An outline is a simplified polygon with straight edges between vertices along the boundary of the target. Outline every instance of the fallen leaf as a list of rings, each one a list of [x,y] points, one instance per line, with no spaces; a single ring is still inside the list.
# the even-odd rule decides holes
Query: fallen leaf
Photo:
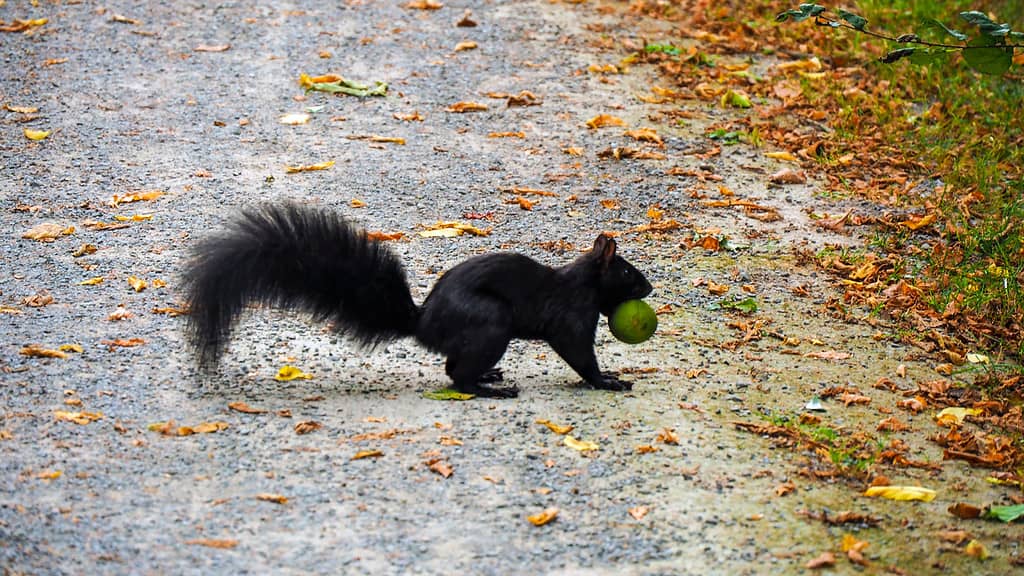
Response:
[[[426,119],[417,111],[410,113],[394,113],[393,117],[398,120],[408,122],[413,121],[417,121],[422,122]]]
[[[65,227],[55,223],[48,222],[37,225],[29,230],[22,234],[21,238],[45,242],[51,242],[55,239],[61,236],[74,234],[75,230],[75,226],[69,226]]]
[[[975,408],[953,407],[947,407],[939,412],[935,417],[936,423],[941,426],[949,427],[961,424],[966,416],[978,416],[984,412],[980,409]]]
[[[590,119],[586,122],[586,126],[591,129],[596,129],[611,126],[624,126],[626,125],[625,121],[620,118],[607,114],[601,114]]]
[[[280,381],[289,381],[297,379],[302,379],[309,380],[313,379],[313,375],[305,372],[295,366],[285,365],[279,369],[278,373],[274,377],[275,380]]]
[[[232,410],[242,413],[251,414],[263,414],[268,412],[267,410],[254,408],[250,406],[247,403],[240,401],[228,403],[228,407]]]
[[[586,451],[598,450],[599,446],[595,442],[579,440],[571,436],[566,435],[563,441],[564,445],[581,452]]]
[[[284,115],[279,118],[279,123],[287,125],[300,125],[308,123],[311,118],[311,115],[307,113],[290,113]]]
[[[527,517],[528,521],[535,526],[542,526],[549,523],[556,518],[559,513],[559,509],[554,507],[546,509],[539,513]]]
[[[52,131],[42,130],[35,130],[27,128],[23,128],[23,133],[25,137],[31,140],[37,141],[42,140],[46,138],[51,135]]]
[[[852,354],[845,352],[840,352],[833,350],[829,350],[825,351],[818,351],[806,353],[802,357],[837,361],[851,358]]]
[[[85,425],[103,418],[103,414],[98,412],[71,412],[57,410],[54,415],[56,419],[59,420],[72,422],[81,425]]]
[[[985,560],[989,558],[990,554],[986,546],[977,540],[972,540],[964,547],[964,553],[969,556],[976,558],[980,560]]]
[[[927,502],[933,501],[937,493],[931,489],[915,486],[872,486],[865,491],[864,495],[870,497],[875,497],[877,496],[893,500],[902,501],[908,501],[917,500]]]
[[[947,511],[952,515],[962,519],[972,519],[980,517],[982,513],[982,509],[976,506],[965,503],[959,502],[949,506]]]
[[[106,344],[111,351],[116,347],[136,347],[145,344],[145,340],[140,338],[133,338],[129,339],[118,339],[101,341],[101,343]]]
[[[351,460],[357,460],[367,458],[376,458],[381,457],[384,455],[382,451],[378,449],[361,450],[351,457]]]
[[[678,445],[680,442],[679,436],[675,433],[673,429],[669,428],[664,428],[657,434],[656,440],[665,444]]]
[[[429,469],[445,478],[450,477],[453,473],[453,469],[447,461],[441,460],[431,462],[428,466]]]
[[[96,276],[98,277],[93,277],[83,281],[79,282],[78,285],[88,286],[101,284],[105,279],[103,276]]]
[[[443,7],[443,3],[433,0],[412,0],[404,6],[409,9],[432,10],[437,10]]]
[[[643,445],[635,447],[635,453],[644,454],[653,453],[659,451],[658,448],[651,445]]]
[[[836,560],[835,556],[832,552],[826,551],[817,557],[807,562],[804,566],[809,569],[817,569],[831,567],[835,565]]]
[[[553,432],[560,435],[564,435],[570,433],[575,427],[571,425],[562,425],[556,424],[548,420],[536,420],[535,424],[540,424],[545,426]]]
[[[230,549],[235,548],[238,544],[238,540],[232,539],[193,539],[185,541],[185,544],[192,545],[198,545],[212,548],[223,549]]]
[[[472,41],[464,41],[459,43],[454,47],[454,52],[476,49],[478,46],[476,42]]]
[[[327,170],[336,164],[334,160],[330,160],[314,164],[306,165],[285,165],[286,173],[297,173],[301,172]]]
[[[202,45],[195,46],[193,50],[197,52],[222,52],[226,51],[230,49],[230,44],[210,45],[202,44]]]
[[[297,434],[302,435],[310,433],[321,428],[322,428],[322,424],[315,421],[306,421],[297,423],[294,427],[294,430]]]
[[[443,401],[447,400],[456,401],[462,401],[469,400],[475,397],[475,395],[460,392],[450,388],[444,388],[439,390],[425,392],[423,395],[424,398]]]
[[[143,291],[148,285],[146,281],[134,276],[130,276],[126,279],[129,285],[136,293]]]
[[[62,471],[58,470],[47,472],[43,472],[36,475],[36,478],[44,480],[54,480],[62,476]]]
[[[446,109],[447,112],[460,113],[483,111],[488,110],[488,106],[485,104],[467,101],[461,101],[450,105]]]
[[[648,506],[641,506],[643,505],[634,507],[628,509],[628,512],[634,519],[639,521],[649,513],[650,509]]]
[[[43,348],[39,345],[33,344],[20,349],[19,354],[29,357],[59,358],[63,359],[68,357],[67,354],[59,350],[49,349]]]
[[[279,504],[287,504],[288,500],[286,496],[278,494],[266,493],[260,493],[255,496],[256,499],[262,501],[271,502]]]
[[[807,179],[806,175],[801,171],[794,170],[789,168],[783,168],[769,177],[770,182],[778,184],[801,184],[806,183]]]

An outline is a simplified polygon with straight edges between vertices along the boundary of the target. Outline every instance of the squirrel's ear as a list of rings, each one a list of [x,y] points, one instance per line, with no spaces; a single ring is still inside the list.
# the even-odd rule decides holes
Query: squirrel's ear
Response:
[[[606,264],[610,263],[615,256],[617,246],[615,240],[609,236],[602,234],[597,237],[595,241],[593,251],[598,255],[600,260]]]

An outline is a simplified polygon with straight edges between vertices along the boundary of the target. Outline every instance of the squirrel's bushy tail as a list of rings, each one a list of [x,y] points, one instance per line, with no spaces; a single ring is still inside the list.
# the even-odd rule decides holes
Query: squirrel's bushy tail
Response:
[[[184,274],[190,312],[189,325],[190,338],[202,367],[215,366],[241,313],[248,304],[256,303],[306,312],[316,320],[334,322],[337,330],[366,345],[372,345],[415,333],[419,310],[412,300],[403,265],[386,245],[367,238],[366,233],[337,214],[324,210],[286,204],[261,206],[247,210],[221,234],[210,237],[199,244]]]

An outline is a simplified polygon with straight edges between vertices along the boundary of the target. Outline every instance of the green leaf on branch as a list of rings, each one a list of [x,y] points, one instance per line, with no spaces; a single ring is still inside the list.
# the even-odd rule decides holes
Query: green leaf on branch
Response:
[[[795,22],[800,22],[817,16],[824,12],[826,8],[817,4],[809,3],[799,4],[799,10],[788,10],[777,15],[775,21],[782,22],[791,19]]]
[[[1024,514],[1024,504],[1019,505],[1009,506],[992,506],[984,515],[983,517],[997,519],[1007,523],[1012,522],[1020,517]]]
[[[908,57],[908,60],[914,64],[921,65],[929,64],[941,60],[945,60],[948,56],[949,52],[948,50],[939,48],[940,49],[918,49]]]
[[[868,20],[856,14],[841,9],[837,11],[840,18],[848,23],[857,30],[863,31],[868,22]]]
[[[991,75],[1001,75],[1011,67],[1013,58],[1013,48],[993,45],[993,38],[982,36],[972,39],[968,44],[969,48],[963,50],[963,57],[968,66],[978,72]]]
[[[969,23],[978,26],[980,31],[987,36],[994,38],[1003,38],[1009,33],[1011,29],[1009,24],[997,24],[990,19],[986,14],[977,11],[961,12],[960,17]]]
[[[919,35],[924,36],[926,31],[936,31],[940,32],[940,38],[942,34],[947,35],[959,41],[966,41],[968,36],[956,30],[949,28],[941,22],[935,19],[927,18],[922,20],[921,24],[917,31]]]

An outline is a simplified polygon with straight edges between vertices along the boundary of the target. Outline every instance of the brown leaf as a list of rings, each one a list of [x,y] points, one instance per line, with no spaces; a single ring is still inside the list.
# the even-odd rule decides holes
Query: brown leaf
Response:
[[[982,513],[982,509],[976,506],[965,503],[959,502],[949,506],[948,511],[950,514],[962,519],[972,519],[980,517]]]
[[[673,429],[669,428],[664,428],[658,434],[656,439],[660,442],[667,444],[678,445],[680,442],[679,436],[675,433]]]
[[[262,414],[268,412],[264,409],[259,409],[250,407],[247,403],[240,401],[228,403],[228,407],[233,410],[238,412],[250,414]]]
[[[450,477],[453,473],[453,468],[447,461],[441,460],[435,460],[428,464],[429,469],[445,478]]]
[[[845,352],[841,352],[833,350],[829,350],[825,351],[810,352],[803,355],[803,357],[837,361],[852,358],[852,354]]]
[[[801,171],[794,170],[790,168],[783,168],[769,177],[769,182],[780,184],[801,184],[806,183],[807,179],[806,175]]]
[[[314,421],[305,421],[297,423],[294,427],[295,432],[300,435],[307,434],[319,429],[322,428],[322,424]]]

